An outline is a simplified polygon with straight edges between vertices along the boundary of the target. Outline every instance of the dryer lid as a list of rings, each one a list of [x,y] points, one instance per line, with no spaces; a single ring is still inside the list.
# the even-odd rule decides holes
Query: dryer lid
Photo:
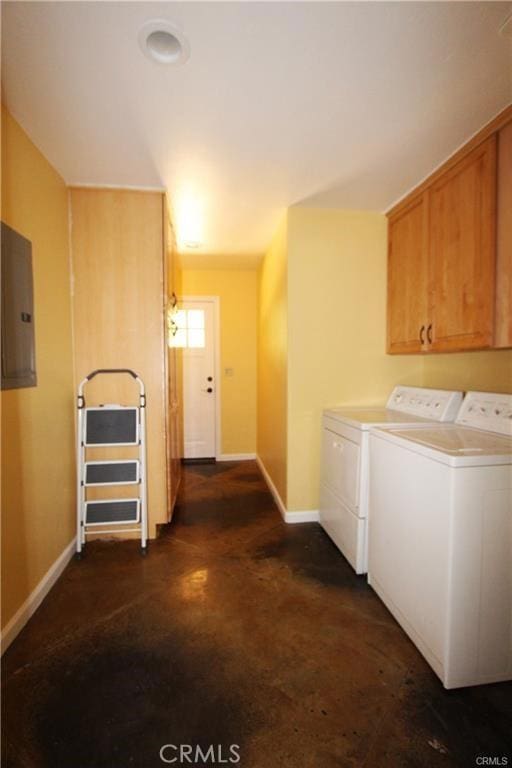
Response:
[[[378,425],[387,426],[396,426],[419,423],[424,424],[428,424],[431,420],[422,418],[403,412],[390,410],[383,408],[336,408],[324,411],[324,415],[335,420],[364,431],[368,430],[370,427]]]

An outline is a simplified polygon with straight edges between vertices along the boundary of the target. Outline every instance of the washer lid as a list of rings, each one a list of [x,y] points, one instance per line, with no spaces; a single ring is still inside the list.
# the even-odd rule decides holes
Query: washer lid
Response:
[[[376,434],[392,440],[397,437],[404,447],[423,453],[439,461],[455,466],[473,466],[512,463],[512,438],[476,429],[468,428],[454,424],[440,426],[434,425],[426,427],[387,429],[376,431]]]

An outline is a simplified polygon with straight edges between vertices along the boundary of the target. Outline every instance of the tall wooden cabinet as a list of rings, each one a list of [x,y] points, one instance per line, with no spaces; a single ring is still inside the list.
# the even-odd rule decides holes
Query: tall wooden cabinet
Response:
[[[512,107],[472,141],[389,213],[388,286],[388,353],[442,352],[512,346],[512,323],[509,318],[512,305],[512,121]]]
[[[169,465],[169,444],[178,438],[171,433],[169,414],[180,403],[171,403],[168,379],[172,361],[168,360],[166,330],[166,310],[173,279],[165,244],[166,208],[162,193],[109,189],[74,188],[70,191],[72,224],[71,233],[73,288],[73,317],[76,383],[92,370],[99,368],[131,368],[141,376],[146,386],[147,400],[148,505],[150,537],[155,537],[158,524],[167,522],[170,518],[179,480],[179,462],[174,463],[172,474]],[[87,394],[91,401],[128,403],[133,401],[133,383],[129,377],[97,377],[88,387]],[[122,496],[123,489],[115,488],[116,497]]]
[[[164,248],[167,255],[166,262],[167,269],[166,280],[167,289],[166,308],[166,369],[168,396],[167,426],[168,442],[167,440],[168,508],[172,515],[181,478],[181,460],[183,456],[183,410],[181,406],[183,402],[182,371],[182,350],[171,345],[173,330],[173,314],[176,308],[178,298],[181,294],[181,273],[173,230],[170,217],[166,206],[164,214]]]

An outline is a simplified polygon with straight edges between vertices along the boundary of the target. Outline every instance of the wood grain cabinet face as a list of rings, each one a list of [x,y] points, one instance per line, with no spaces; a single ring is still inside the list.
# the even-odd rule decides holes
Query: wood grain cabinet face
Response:
[[[497,224],[497,263],[496,286],[496,320],[495,347],[512,347],[512,341],[512,121],[502,128],[498,135]]]
[[[426,333],[428,317],[428,272],[426,228],[427,224],[426,196],[422,195],[411,201],[410,205],[389,221],[388,282],[388,351],[395,353],[409,353],[420,352],[426,343]]]
[[[432,351],[443,351],[490,347],[493,343],[495,300],[494,289],[495,285],[496,177],[496,139],[493,135],[433,184],[427,193],[429,197],[429,238],[430,300],[429,315],[432,325],[430,333]]]
[[[183,453],[182,396],[181,385],[182,377],[181,360],[182,350],[169,345],[170,332],[166,323],[166,353],[167,387],[168,393],[166,422],[167,420],[167,478],[168,500],[168,521],[172,518],[181,479],[181,460]],[[176,256],[174,238],[166,203],[164,206],[164,250],[167,255],[166,264],[167,268],[166,283],[167,290],[166,303],[166,313],[172,312],[179,290],[179,268]]]
[[[176,418],[169,424],[168,414],[177,403],[169,403],[166,335],[166,252],[164,240],[163,198],[161,193],[111,189],[75,189],[71,189],[72,226],[71,237],[74,281],[73,312],[75,351],[75,379],[80,381],[95,368],[130,368],[138,372],[145,384],[147,396],[147,417],[148,505],[150,538],[155,538],[157,525],[167,522],[170,514],[169,500],[174,501],[179,477],[179,456],[173,455],[172,474],[168,466],[169,442],[175,439]],[[105,402],[130,404],[137,401],[138,394],[132,380],[125,376],[97,378],[88,388],[86,395],[90,404]],[[118,497],[131,494],[130,488],[117,487],[107,490]]]
[[[512,347],[512,104],[502,112],[466,145],[389,212],[387,347],[389,353],[443,352]]]

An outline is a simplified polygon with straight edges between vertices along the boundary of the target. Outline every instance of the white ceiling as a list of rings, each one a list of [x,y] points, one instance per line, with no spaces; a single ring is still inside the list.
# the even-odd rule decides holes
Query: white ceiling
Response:
[[[2,77],[6,106],[69,184],[166,186],[176,211],[178,238],[183,237],[183,204],[191,201],[203,219],[202,252],[251,255],[266,250],[282,208],[295,204],[328,207],[385,210],[512,100],[512,41],[498,34],[499,27],[512,10],[512,2],[338,2],[212,2],[2,2]],[[142,55],[136,38],[140,26],[150,18],[166,18],[183,30],[192,48],[189,61],[178,68],[159,66]]]

